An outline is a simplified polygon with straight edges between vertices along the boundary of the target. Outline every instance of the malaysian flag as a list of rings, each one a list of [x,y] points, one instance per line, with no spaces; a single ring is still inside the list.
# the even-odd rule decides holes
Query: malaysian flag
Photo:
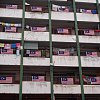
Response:
[[[100,84],[100,77],[92,77],[91,80],[91,84]]]
[[[84,82],[92,84],[100,84],[100,77],[95,77],[87,76],[83,78]]]
[[[41,57],[41,51],[37,50],[39,51],[30,50],[30,52],[29,56],[34,57]]]
[[[13,49],[2,49],[1,52],[1,54],[13,54]]]
[[[88,52],[87,50],[86,55],[87,56],[92,56],[97,57],[97,55],[98,57],[97,52],[89,52],[91,51]]]
[[[6,26],[5,28],[5,32],[16,32],[17,28],[16,30],[16,27]]]
[[[0,76],[0,83],[12,83],[12,79],[14,78],[10,77]]]
[[[45,32],[47,30],[46,27],[31,27],[31,31],[36,32]]]
[[[68,29],[60,28],[58,28],[57,31],[57,33],[64,33],[68,34],[69,33]]]
[[[4,44],[4,49],[11,49],[11,44]]]
[[[84,30],[84,35],[95,35],[95,34],[94,30]]]
[[[70,54],[68,50],[64,49],[59,49],[58,51],[58,55],[61,56],[69,56]]]
[[[61,80],[61,84],[66,85],[70,85],[74,84],[73,78],[62,77]]]
[[[31,9],[31,11],[42,11],[42,7],[40,7],[32,6]]]
[[[17,5],[6,5],[6,8],[9,9],[17,9]]]
[[[41,81],[45,81],[45,77],[43,76],[32,76],[32,81],[40,82]]]

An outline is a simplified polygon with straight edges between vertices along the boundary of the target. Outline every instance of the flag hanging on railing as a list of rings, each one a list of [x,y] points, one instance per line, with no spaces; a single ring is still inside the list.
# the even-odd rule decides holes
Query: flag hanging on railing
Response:
[[[64,33],[68,34],[69,32],[67,28],[57,28],[57,33]]]
[[[16,27],[6,26],[5,28],[5,32],[16,32],[17,28]]]
[[[41,57],[41,51],[40,50],[34,51],[35,50],[30,50],[30,52],[29,56],[32,57]]]
[[[58,5],[52,4],[52,9],[53,11],[64,12],[69,12],[69,11],[68,7],[64,6],[60,6]]]
[[[17,9],[18,5],[6,5],[6,8],[9,9]]]
[[[66,85],[70,85],[74,84],[73,78],[62,77],[61,80],[61,84]]]
[[[97,57],[97,55],[98,57],[97,52],[95,52],[87,51],[86,54],[86,56],[90,56]]]
[[[4,49],[11,49],[11,44],[4,44]]]
[[[13,49],[1,49],[1,54],[13,54]]]
[[[58,55],[61,56],[69,56],[70,54],[69,50],[65,49],[59,49],[58,51]]]
[[[42,7],[32,6],[31,7],[31,11],[42,11]]]
[[[90,30],[86,29],[85,31],[84,29],[84,35],[95,35],[95,34],[94,30]]]
[[[32,81],[38,82],[42,81],[45,81],[45,77],[43,76],[32,76]]]
[[[96,77],[87,76],[83,77],[83,81],[87,83],[88,84],[100,84],[100,77]]]
[[[47,31],[47,28],[45,27],[31,27],[31,31],[36,32],[43,32]]]
[[[13,78],[11,77],[0,76],[0,83],[12,83],[13,82]]]

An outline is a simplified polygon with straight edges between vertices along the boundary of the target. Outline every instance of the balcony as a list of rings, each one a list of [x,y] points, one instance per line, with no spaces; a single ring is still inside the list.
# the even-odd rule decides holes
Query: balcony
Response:
[[[96,0],[80,0],[82,1],[79,0],[75,0],[75,2],[79,2],[88,3],[96,3]]]
[[[23,94],[45,94],[43,93],[48,94],[50,94],[50,82],[34,82],[28,81],[30,82],[26,81],[23,81]],[[54,84],[54,93],[57,94],[81,94],[81,90],[80,85],[62,85]],[[18,94],[19,92],[19,85],[17,84],[0,84],[0,93],[11,93]],[[84,90],[85,94],[100,94],[100,85],[84,85]]]
[[[81,57],[82,67],[100,67],[100,57],[91,57],[83,56]]]
[[[77,56],[53,56],[54,64],[54,66],[72,66],[73,67],[78,66],[78,61]]]
[[[98,14],[91,14],[81,13],[77,13],[77,20],[79,21],[92,22],[99,22],[99,19]]]
[[[86,36],[82,35],[80,36],[79,37],[79,42],[82,43],[100,43],[100,36]]]
[[[4,32],[0,32],[0,39],[3,40],[21,40],[21,33],[12,33]]]
[[[54,67],[55,66],[63,66],[78,67],[78,57],[76,56],[53,56]],[[49,58],[37,57],[24,57],[24,65],[27,66],[25,65],[30,66],[50,66],[50,60]],[[14,54],[0,54],[0,65],[20,65],[20,56],[18,56]],[[93,57],[81,56],[82,67],[100,67],[100,57]]]
[[[24,65],[31,66],[35,66],[33,65],[38,66],[50,66],[50,59],[49,58],[45,58],[33,57],[24,57]]]
[[[12,54],[0,54],[0,65],[20,65],[20,56],[19,56]]]
[[[0,84],[0,93],[7,93],[18,94],[19,92],[19,84]]]
[[[18,18],[22,18],[22,10],[20,9],[12,9],[0,8],[0,17],[11,17]]]
[[[11,17],[18,18],[22,18],[22,10],[20,9],[10,9],[0,8],[0,17]],[[74,16],[73,12],[53,12],[53,10],[51,14],[52,16],[52,20],[61,20],[74,21]],[[95,22],[99,22],[99,19],[97,14],[91,14],[77,13],[77,20],[80,21]],[[34,13],[32,12],[25,12],[25,18],[40,19],[48,19],[48,13],[44,13],[38,12],[39,13],[35,12]]]
[[[49,41],[49,32],[37,32],[25,31],[24,36],[25,34],[24,39],[26,41]]]

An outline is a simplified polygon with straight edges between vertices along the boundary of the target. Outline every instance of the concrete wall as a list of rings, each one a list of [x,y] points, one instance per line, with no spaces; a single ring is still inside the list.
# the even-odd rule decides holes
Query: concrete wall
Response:
[[[13,17],[22,18],[22,10],[18,9],[8,9],[0,8],[0,17]],[[72,12],[66,12],[68,13],[64,12],[52,12],[51,16],[52,14],[52,20],[63,20],[74,21],[74,13]],[[97,14],[91,14],[77,13],[77,20],[80,21],[96,22],[99,22],[99,18]],[[35,12],[34,13],[32,12],[25,12],[25,18],[40,19],[48,19],[48,13],[44,13],[38,12],[39,13]]]
[[[28,83],[28,81],[24,81],[23,84],[23,94],[50,94],[50,82],[33,82],[29,81]],[[54,93],[57,94],[81,94],[81,90],[80,85],[59,85],[55,84],[54,87]],[[19,92],[19,85],[17,84],[0,84],[0,93],[13,93],[18,94]],[[85,94],[100,94],[100,89],[97,88],[100,88],[100,85],[84,85],[84,88]]]
[[[0,32],[0,40],[21,40],[21,33],[10,33],[4,32]]]
[[[27,41],[45,41],[45,42],[49,41],[49,32],[37,32],[25,31],[24,36],[24,40]],[[52,34],[52,41],[55,42],[74,42],[72,43],[76,42],[76,36],[74,35],[62,35]],[[0,32],[0,39],[3,40],[21,40],[21,33],[12,33]],[[100,43],[100,36],[85,36],[81,35],[80,37],[79,35],[79,39],[80,43]]]
[[[66,67],[68,66],[73,67],[77,67],[78,65],[78,57],[76,56],[53,56],[53,60],[54,66],[66,66]],[[45,58],[31,57],[24,57],[24,65],[31,66],[50,66],[50,60],[49,58]],[[0,54],[0,65],[20,65],[20,56],[19,56],[12,54]],[[100,57],[91,57],[83,56],[81,57],[82,67],[100,67]]]

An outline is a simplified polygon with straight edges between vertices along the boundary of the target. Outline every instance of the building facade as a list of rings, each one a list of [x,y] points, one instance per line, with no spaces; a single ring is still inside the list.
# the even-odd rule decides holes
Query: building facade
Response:
[[[0,3],[0,100],[66,100],[100,100],[100,41],[100,0],[1,0]]]

